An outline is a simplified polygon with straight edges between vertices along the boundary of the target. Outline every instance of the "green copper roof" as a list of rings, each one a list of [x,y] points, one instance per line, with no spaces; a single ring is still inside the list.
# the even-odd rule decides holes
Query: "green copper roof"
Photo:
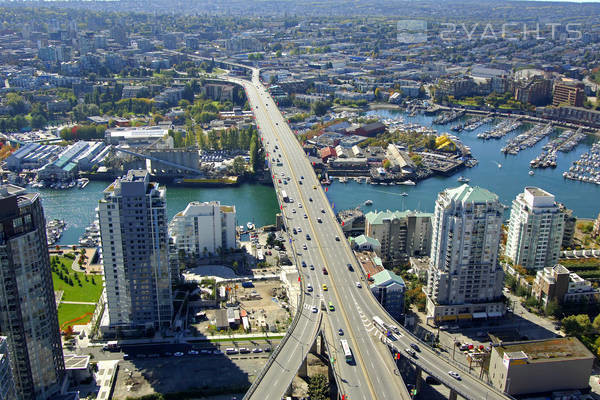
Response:
[[[384,270],[372,276],[373,282],[372,286],[373,285],[381,285],[387,282],[392,281],[402,285],[406,285],[405,284],[402,278],[391,271],[387,270]]]
[[[446,189],[445,191],[449,198],[457,202],[465,202],[482,203],[492,201],[498,201],[498,196],[494,193],[486,189],[476,186],[472,187],[464,183],[461,187]]]
[[[364,234],[357,237],[353,238],[350,239],[359,246],[367,243],[371,245],[371,246],[380,247],[380,244],[378,240],[370,237],[366,236]]]

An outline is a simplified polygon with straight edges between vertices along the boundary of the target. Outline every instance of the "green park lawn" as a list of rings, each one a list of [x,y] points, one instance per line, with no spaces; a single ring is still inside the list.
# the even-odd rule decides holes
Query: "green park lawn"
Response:
[[[71,269],[72,260],[63,256],[58,257],[59,263],[63,263],[67,269],[68,275],[73,281],[73,286],[70,285],[60,278],[58,273],[54,269],[52,272],[53,283],[55,291],[63,290],[62,300],[65,301],[91,302],[95,303],[99,300],[102,290],[102,280],[101,276],[95,275],[87,275],[87,282],[85,273],[76,272]],[[80,287],[75,278],[77,274],[81,283]],[[66,274],[63,269],[63,275],[66,276]]]
[[[84,325],[90,322],[93,313],[96,307],[92,305],[72,304],[60,304],[58,308],[58,314],[59,326],[61,330],[65,330],[68,326],[77,325]],[[83,317],[80,319],[78,318]]]

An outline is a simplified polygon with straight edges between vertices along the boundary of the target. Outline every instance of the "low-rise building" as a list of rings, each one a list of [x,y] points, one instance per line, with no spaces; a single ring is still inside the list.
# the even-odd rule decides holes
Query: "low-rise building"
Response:
[[[176,214],[169,225],[169,232],[177,251],[183,251],[189,255],[213,255],[221,251],[236,248],[236,215],[235,206],[222,206],[218,200],[210,202],[190,202],[183,211]]]
[[[600,291],[592,286],[590,282],[585,280],[575,273],[570,272],[567,268],[560,264],[551,267],[547,267],[537,272],[532,288],[532,295],[541,302],[545,306],[552,301],[556,301],[560,304],[572,302],[582,302],[595,303],[600,301]]]
[[[493,386],[509,395],[519,395],[588,388],[594,360],[594,356],[577,338],[571,337],[531,341],[503,343],[492,347],[489,365],[489,376]]]
[[[66,373],[69,378],[71,382],[78,384],[91,378],[92,377],[92,373],[90,365],[90,355],[65,354],[64,358],[65,362],[65,367]]]
[[[554,88],[552,106],[567,106],[582,107],[585,100],[584,84],[580,82],[563,81],[555,83]]]
[[[370,286],[371,291],[379,303],[397,320],[404,312],[404,295],[406,290],[406,286],[402,278],[391,271],[387,270],[384,270],[372,276],[372,282]]]
[[[148,145],[164,137],[168,136],[168,129],[158,126],[143,126],[145,127],[115,128],[106,130],[105,135],[105,141],[109,144],[118,144],[122,143],[132,146]]]
[[[433,214],[414,211],[397,211],[393,212],[388,210],[380,212],[370,212],[365,215],[365,235],[378,241],[381,245],[381,257],[386,262],[407,262],[409,257],[429,255],[431,248],[432,221]]]
[[[364,235],[358,235],[360,236],[350,238],[349,240],[352,248],[358,251],[370,251],[374,252],[380,256],[381,254],[381,245],[378,240]]]

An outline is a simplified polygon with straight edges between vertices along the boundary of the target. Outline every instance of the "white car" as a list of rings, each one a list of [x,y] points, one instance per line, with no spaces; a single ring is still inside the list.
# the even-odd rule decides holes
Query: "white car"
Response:
[[[461,376],[457,373],[453,371],[449,371],[448,374],[452,377],[458,380],[461,380]]]
[[[195,350],[192,350],[188,351],[188,354],[191,355],[198,355],[199,353],[199,352]]]
[[[184,355],[184,353],[182,352],[175,352],[173,355],[177,357],[180,357]]]
[[[301,227],[297,227],[297,231],[299,232],[303,232],[302,231]]]
[[[294,209],[292,209],[292,213],[296,213],[296,210]]]
[[[357,288],[362,288],[362,286],[360,282],[355,282]]]
[[[305,244],[303,244],[303,250],[307,250],[307,245]]]
[[[296,204],[298,205],[298,208],[302,208],[303,207],[301,203]]]
[[[313,306],[312,308],[312,312],[315,313],[319,312],[318,311],[317,307]]]

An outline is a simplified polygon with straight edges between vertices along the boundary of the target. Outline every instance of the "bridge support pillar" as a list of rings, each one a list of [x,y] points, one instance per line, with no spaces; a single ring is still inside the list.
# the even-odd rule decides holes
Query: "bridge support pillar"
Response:
[[[457,398],[457,392],[455,390],[451,389],[450,392],[448,399],[449,400],[456,400]]]
[[[320,335],[317,335],[309,350],[310,353],[317,355],[319,354],[319,349]],[[322,345],[321,346],[322,348]]]
[[[298,370],[298,371],[297,375],[301,378],[306,379],[308,378],[308,369],[307,362],[308,354],[307,357],[305,357]]]
[[[320,346],[318,354],[321,356],[326,358],[330,356],[328,355],[325,343],[325,334],[323,330],[321,330],[319,335],[318,336],[319,344]]]
[[[421,392],[422,385],[423,383],[422,370],[421,368],[417,366],[416,369],[416,377],[415,388],[418,394],[419,393]]]

